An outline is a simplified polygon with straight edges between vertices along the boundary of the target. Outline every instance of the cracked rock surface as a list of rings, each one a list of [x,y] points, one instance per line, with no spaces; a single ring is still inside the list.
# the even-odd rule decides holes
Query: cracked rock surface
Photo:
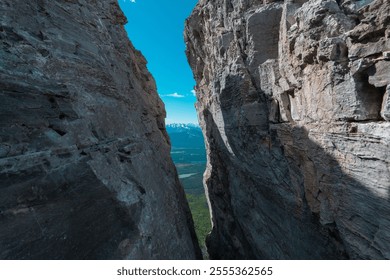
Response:
[[[386,0],[366,1],[302,0],[271,1],[249,0],[200,0],[186,24],[185,36],[187,47],[187,55],[197,82],[197,110],[206,141],[208,161],[204,182],[212,213],[213,229],[207,241],[210,257],[216,259],[256,258],[263,259],[390,259],[390,41],[390,3]]]
[[[97,1],[75,0],[60,1],[38,0],[33,1],[1,0],[0,5],[0,254],[0,259],[193,259],[201,256],[198,247],[188,206],[169,153],[170,147],[164,124],[165,109],[156,92],[155,82],[146,68],[146,59],[130,44],[123,26],[127,22],[116,1]]]

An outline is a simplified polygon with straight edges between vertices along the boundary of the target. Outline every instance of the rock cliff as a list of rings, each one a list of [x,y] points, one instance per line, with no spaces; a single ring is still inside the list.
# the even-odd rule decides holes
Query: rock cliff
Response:
[[[123,25],[127,22],[116,1],[98,1],[76,0],[59,1],[39,0],[30,1],[14,0],[1,0],[0,5],[0,253],[0,259],[188,259],[200,257],[188,205],[169,154],[170,146],[164,125],[165,109],[156,92],[155,82],[147,70],[145,58],[129,43]]]
[[[302,0],[271,1],[249,0],[200,0],[186,24],[185,36],[187,47],[187,55],[197,82],[197,110],[206,141],[208,160],[204,181],[212,213],[213,229],[207,240],[210,257],[215,259],[254,258],[279,259],[390,259],[390,6],[387,0],[366,1]]]

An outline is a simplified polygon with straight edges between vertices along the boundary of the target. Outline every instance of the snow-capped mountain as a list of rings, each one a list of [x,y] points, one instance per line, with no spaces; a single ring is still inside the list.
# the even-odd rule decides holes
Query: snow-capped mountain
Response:
[[[190,123],[171,123],[173,124],[168,124],[166,125],[167,129],[191,129],[195,128],[200,129],[200,126],[198,124]]]
[[[190,124],[176,123],[166,125],[166,129],[170,137],[172,146],[174,148],[204,148],[204,141],[202,132],[200,126],[196,124],[188,123]]]

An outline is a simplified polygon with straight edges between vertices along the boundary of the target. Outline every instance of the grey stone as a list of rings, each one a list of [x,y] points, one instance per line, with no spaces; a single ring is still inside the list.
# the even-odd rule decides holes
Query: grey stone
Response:
[[[0,187],[0,259],[192,259],[200,257],[190,212],[174,166],[170,157],[170,147],[164,123],[165,113],[164,106],[157,94],[154,80],[146,68],[146,60],[130,43],[124,28],[126,20],[116,1],[55,1],[43,0],[37,1],[1,0],[0,5]]]
[[[389,165],[390,141],[388,69],[390,62],[384,53],[388,52],[390,3],[384,0],[368,1],[290,1],[271,3],[275,1],[246,1],[200,0],[186,24],[185,36],[188,58],[197,82],[197,110],[206,140],[208,163],[204,181],[211,208],[213,228],[207,240],[209,254],[212,259],[390,259],[390,169]],[[227,32],[236,34],[222,56],[215,45]],[[220,9],[225,3],[229,9]]]
[[[390,85],[388,85],[385,93],[384,96],[381,112],[381,116],[387,121],[390,121]]]

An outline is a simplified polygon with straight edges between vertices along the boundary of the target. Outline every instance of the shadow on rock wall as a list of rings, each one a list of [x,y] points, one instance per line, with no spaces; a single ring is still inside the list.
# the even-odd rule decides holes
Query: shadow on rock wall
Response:
[[[247,126],[224,126],[222,135],[210,112],[204,110],[203,115],[205,120],[209,149],[214,152],[209,156],[211,167],[205,180],[211,203],[214,227],[207,240],[210,257],[216,259],[343,259],[353,258],[382,259],[390,258],[390,211],[389,184],[374,189],[362,183],[360,179],[352,175],[364,171],[363,177],[370,177],[371,160],[376,168],[383,169],[383,173],[373,173],[388,176],[385,158],[375,156],[385,146],[371,137],[355,133],[337,134],[323,131],[321,135],[290,123],[268,124],[268,130]],[[356,151],[361,147],[371,148],[373,157],[364,159],[359,165],[367,168],[352,172],[360,155],[339,150],[338,145],[348,144]],[[227,110],[222,110],[224,120],[230,124],[239,123],[240,119],[235,119],[237,110],[232,107]],[[376,142],[377,146],[367,145],[367,141]]]

